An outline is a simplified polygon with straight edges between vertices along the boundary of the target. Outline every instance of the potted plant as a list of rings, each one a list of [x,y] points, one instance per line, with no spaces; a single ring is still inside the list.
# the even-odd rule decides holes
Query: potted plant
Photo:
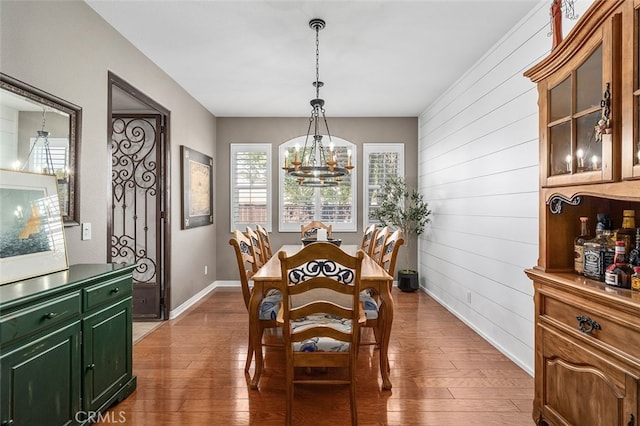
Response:
[[[421,194],[414,188],[407,187],[406,182],[400,178],[390,178],[384,184],[381,191],[378,208],[372,212],[372,217],[379,221],[382,226],[391,226],[402,231],[404,237],[407,242],[407,247],[404,251],[405,255],[404,269],[398,269],[398,287],[403,291],[416,291],[419,287],[418,272],[410,268],[409,254],[411,242],[424,232],[426,226],[430,221],[431,210]]]

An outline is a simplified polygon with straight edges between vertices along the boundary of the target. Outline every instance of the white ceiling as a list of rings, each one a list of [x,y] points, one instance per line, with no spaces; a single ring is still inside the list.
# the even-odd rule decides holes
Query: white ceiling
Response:
[[[123,1],[85,0],[92,8],[211,112],[220,117],[248,117],[307,116],[311,108],[308,101],[316,96],[312,84],[315,79],[315,32],[307,25],[311,18],[323,18],[328,25],[320,33],[320,80],[326,83],[319,95],[326,100],[327,116],[417,116],[533,8],[541,0],[384,0],[301,0],[295,1],[251,0]]]

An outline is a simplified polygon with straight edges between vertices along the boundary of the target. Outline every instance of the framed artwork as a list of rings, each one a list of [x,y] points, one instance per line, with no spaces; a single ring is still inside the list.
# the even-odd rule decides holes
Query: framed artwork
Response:
[[[68,265],[63,224],[58,193],[57,179],[55,175],[47,175],[36,173],[0,169],[0,285],[67,269]]]
[[[182,222],[181,229],[188,229],[201,226],[213,224],[213,158],[182,145],[181,148],[182,166],[181,170],[182,200]]]

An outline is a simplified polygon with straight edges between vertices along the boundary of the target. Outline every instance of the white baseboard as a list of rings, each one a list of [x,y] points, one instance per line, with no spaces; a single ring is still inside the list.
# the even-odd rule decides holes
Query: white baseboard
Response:
[[[190,298],[175,309],[171,310],[169,314],[169,321],[176,318],[183,313],[216,288],[219,287],[240,287],[240,281],[233,281],[216,281],[210,284],[202,290]]]

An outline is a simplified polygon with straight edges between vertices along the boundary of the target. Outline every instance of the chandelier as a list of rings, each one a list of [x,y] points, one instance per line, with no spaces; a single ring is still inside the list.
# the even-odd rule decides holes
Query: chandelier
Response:
[[[313,83],[316,93],[315,98],[310,101],[312,108],[304,146],[300,152],[300,145],[296,145],[293,161],[289,161],[288,151],[285,152],[285,163],[283,168],[287,174],[297,179],[298,185],[314,187],[328,187],[337,186],[343,177],[348,176],[353,168],[351,160],[351,151],[347,151],[347,164],[343,167],[338,165],[331,136],[326,118],[324,106],[324,100],[319,97],[319,89],[325,84],[319,80],[319,31],[325,27],[325,20],[315,18],[309,22],[310,28],[316,32],[316,78]],[[328,153],[323,143],[323,137],[321,130],[323,123],[329,140]]]

